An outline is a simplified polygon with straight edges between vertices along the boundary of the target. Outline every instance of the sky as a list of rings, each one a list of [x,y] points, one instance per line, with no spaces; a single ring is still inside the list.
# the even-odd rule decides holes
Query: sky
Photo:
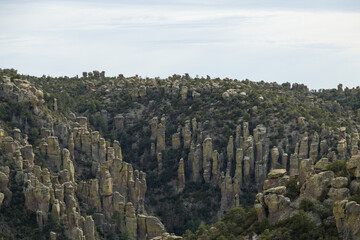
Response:
[[[340,83],[349,87],[360,86],[360,0],[304,0],[300,1],[276,0],[141,0],[124,1],[106,0],[101,1],[71,0],[60,1],[46,0],[16,0],[6,1],[0,0],[0,68],[16,68],[19,73],[40,76],[73,76],[94,70],[105,71],[107,76],[116,76],[121,73],[126,76],[159,77],[165,78],[171,75],[188,73],[193,77],[197,76],[226,77],[240,80],[247,79],[254,81],[302,83],[313,89],[334,88]]]

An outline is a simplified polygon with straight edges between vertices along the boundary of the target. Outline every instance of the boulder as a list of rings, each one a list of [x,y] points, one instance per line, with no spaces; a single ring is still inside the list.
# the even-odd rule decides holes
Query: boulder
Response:
[[[300,198],[302,199],[304,198],[314,202],[321,200],[325,200],[322,197],[327,196],[331,182],[334,177],[334,173],[331,171],[325,171],[327,172],[322,172],[314,175],[309,178],[303,185],[300,192]]]
[[[264,195],[264,203],[267,207],[268,211],[268,217],[271,224],[274,224],[281,220],[283,220],[289,217],[291,213],[291,209],[290,206],[291,202],[290,199],[282,195],[278,195],[275,190],[273,191],[268,192],[268,194]],[[280,193],[282,193],[284,189],[281,189]]]
[[[337,188],[331,187],[328,193],[329,198],[334,201],[348,199],[346,198],[350,197],[350,190],[347,188]]]
[[[360,239],[360,205],[353,201],[349,202],[348,200],[343,200],[341,201],[336,201],[333,208],[333,213],[335,217],[337,229],[341,238],[344,239]]]
[[[282,177],[286,174],[286,169],[272,169],[268,174],[268,178],[272,179],[276,179]]]
[[[350,159],[347,163],[347,169],[350,175],[350,176],[358,178],[360,178],[360,153],[359,155],[355,155],[350,158]]]
[[[354,179],[350,184],[350,191],[352,195],[359,194],[360,194],[360,179]]]
[[[160,235],[165,232],[165,230],[164,226],[159,219],[153,216],[147,216],[146,219],[146,230],[148,238],[148,239],[152,239],[153,238]]]
[[[329,163],[328,158],[322,158],[317,162],[316,163],[314,167],[316,173],[322,172],[327,170],[327,169],[329,165]]]
[[[336,188],[343,188],[347,187],[348,183],[348,178],[346,177],[337,177],[333,179],[332,179],[331,183],[331,187]]]

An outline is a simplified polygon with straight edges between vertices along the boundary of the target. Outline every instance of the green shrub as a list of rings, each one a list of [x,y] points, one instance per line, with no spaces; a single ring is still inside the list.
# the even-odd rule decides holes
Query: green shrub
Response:
[[[334,173],[336,178],[337,177],[347,177],[348,175],[348,173],[346,167],[346,162],[342,160],[338,160],[328,165],[327,170],[335,172]]]
[[[306,199],[302,199],[300,203],[300,207],[299,205],[300,209],[301,209],[305,211],[313,211],[314,209],[314,205],[311,201]]]
[[[349,201],[354,201],[358,203],[359,205],[360,203],[360,194],[355,194],[357,195],[354,195],[348,198]]]
[[[286,192],[285,196],[291,198],[289,199],[294,200],[299,196],[300,192],[300,188],[301,188],[297,181],[295,179],[291,179],[287,182],[286,187]]]

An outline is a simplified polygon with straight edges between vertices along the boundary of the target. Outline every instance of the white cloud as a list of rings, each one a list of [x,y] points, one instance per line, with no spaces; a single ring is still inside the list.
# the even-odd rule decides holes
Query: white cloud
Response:
[[[360,50],[360,13],[330,10],[322,11],[310,11],[302,9],[277,9],[253,7],[249,8],[239,7],[229,1],[225,4],[204,5],[201,1],[193,5],[185,5],[178,1],[176,5],[163,4],[161,0],[153,5],[139,2],[135,4],[86,2],[41,2],[6,3],[0,2],[0,67],[16,67],[21,72],[40,75],[44,73],[54,75],[77,74],[83,71],[97,68],[115,75],[121,72],[131,75],[137,74],[149,76],[166,76],[175,73],[189,72],[193,74],[243,78],[247,77],[256,80],[304,82],[312,87],[319,88],[318,79],[327,79],[322,83],[330,87],[336,86],[338,80],[356,79],[343,84],[354,86],[360,76],[359,56]],[[341,74],[344,79],[338,79]]]

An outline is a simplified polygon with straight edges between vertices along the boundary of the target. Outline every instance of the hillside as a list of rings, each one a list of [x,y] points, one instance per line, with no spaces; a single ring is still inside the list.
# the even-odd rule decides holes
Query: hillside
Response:
[[[108,78],[103,71],[84,72],[81,77],[37,77],[18,74],[15,69],[0,70],[0,199],[2,203],[0,213],[0,237],[7,239],[48,239],[50,235],[55,239],[148,239],[163,235],[163,239],[178,239],[175,235],[166,235],[165,230],[190,239],[218,239],[221,235],[227,239],[236,239],[256,234],[266,239],[281,239],[275,236],[292,236],[295,224],[308,218],[317,224],[318,233],[311,235],[304,231],[314,226],[301,225],[307,240],[330,237],[348,239],[360,237],[352,220],[358,218],[359,205],[350,200],[360,200],[359,164],[360,88],[344,89],[341,84],[335,89],[310,90],[303,84],[253,82],[248,80],[193,78],[188,75],[174,75],[165,79],[117,76]],[[284,235],[283,228],[290,229],[288,235]],[[197,228],[201,224],[215,224],[208,225]]]

